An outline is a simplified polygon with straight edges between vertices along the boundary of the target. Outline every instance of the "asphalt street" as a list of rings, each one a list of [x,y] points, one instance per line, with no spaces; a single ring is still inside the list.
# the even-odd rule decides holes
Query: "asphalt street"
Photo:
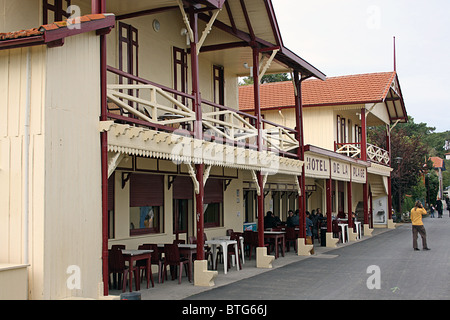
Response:
[[[414,251],[412,247],[412,239],[411,224],[401,224],[395,229],[347,246],[335,249],[258,275],[187,297],[188,300],[328,300],[450,300],[450,223],[449,212],[445,209],[443,218],[425,218],[424,223],[427,233],[428,244],[430,251]],[[421,249],[421,240],[419,235],[418,244]]]

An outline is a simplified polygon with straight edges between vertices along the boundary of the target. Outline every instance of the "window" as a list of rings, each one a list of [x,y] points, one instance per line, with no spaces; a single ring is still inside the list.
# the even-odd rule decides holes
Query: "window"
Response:
[[[174,89],[181,92],[186,93],[187,91],[188,68],[187,61],[188,56],[186,51],[180,48],[173,47],[173,52],[174,74]],[[182,96],[180,102],[184,105],[186,105],[186,98]],[[174,97],[177,98],[177,96]]]
[[[256,190],[244,190],[244,199],[245,221],[246,223],[250,222],[254,222],[257,216],[257,204],[258,206],[257,199],[257,195]]]
[[[339,115],[337,115],[337,124],[336,122],[337,127],[337,131],[336,142],[342,144],[347,142],[347,132],[346,119],[342,117]]]
[[[340,142],[342,143],[346,143],[347,142],[346,139],[346,122],[345,118],[341,118],[341,124],[340,122],[341,130],[341,138]]]
[[[152,233],[160,233],[163,229],[163,222],[164,212],[163,208],[164,200],[164,176],[160,175],[156,175],[132,173],[130,179],[130,236]]]
[[[340,115],[337,115],[337,120],[336,127],[337,131],[336,132],[336,142],[339,143],[340,143],[341,131],[341,127],[340,125],[341,119]]]
[[[138,43],[138,30],[132,26],[119,21],[119,69],[133,75],[138,76],[138,50],[139,46]]]
[[[361,127],[357,125],[355,125],[355,143],[360,143],[361,141]]]
[[[352,123],[351,119],[348,119],[347,124],[347,142],[350,143],[353,141],[352,132]]]
[[[212,227],[220,227],[223,223],[223,181],[219,179],[209,178],[206,183],[204,190],[204,224],[205,228]]]
[[[119,46],[119,70],[124,71],[132,75],[138,76],[138,30],[132,26],[122,22],[119,22],[118,28],[119,34],[118,44]],[[138,90],[129,89],[127,94],[138,98]],[[123,84],[124,80],[122,76],[119,76],[119,84]],[[137,108],[134,102],[129,101],[129,105],[134,108]],[[132,84],[135,82],[131,79],[127,79],[127,84]]]
[[[213,84],[214,96],[214,100],[213,102],[217,104],[223,105],[225,104],[224,99],[224,69],[222,66],[218,66],[214,65],[213,68]]]
[[[174,234],[178,235],[180,233],[187,233],[188,229],[188,217],[193,211],[193,195],[194,195],[192,179],[188,176],[176,176],[174,178],[172,187],[173,189],[173,230]]]
[[[71,5],[71,0],[43,0],[43,25],[47,24],[52,23],[56,21],[62,21],[64,16],[66,19],[70,16],[67,12],[67,8]]]

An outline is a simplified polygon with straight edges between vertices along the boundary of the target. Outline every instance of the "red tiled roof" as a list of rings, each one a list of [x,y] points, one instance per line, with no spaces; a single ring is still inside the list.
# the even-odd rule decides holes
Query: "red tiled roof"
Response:
[[[64,21],[60,21],[49,24],[43,25],[37,28],[34,28],[12,32],[0,33],[0,48],[7,48],[19,46],[28,38],[35,38],[42,41],[34,43],[36,44],[48,43],[50,41],[54,41],[59,38],[60,39],[72,35],[87,31],[105,28],[106,27],[112,27],[115,19],[113,15],[95,14],[90,14],[78,18],[68,19]],[[48,37],[49,41],[46,41],[46,36],[58,31],[67,31],[67,33],[61,33],[57,36]],[[93,28],[83,29],[85,31],[80,31],[87,23],[96,24]],[[95,23],[103,19],[105,23]]]
[[[444,166],[444,160],[442,158],[438,157],[430,157],[430,159],[433,163],[433,167],[436,168],[443,168]]]
[[[331,77],[324,80],[307,80],[302,83],[302,100],[303,106],[337,105],[340,104],[358,104],[383,101],[389,90],[390,86],[396,75],[396,72],[387,72],[383,73],[379,73],[352,75],[337,77]],[[261,109],[277,108],[282,107],[291,107],[295,105],[293,84],[290,80],[285,82],[268,83],[260,85],[260,93]],[[241,86],[239,89],[239,106],[240,110],[254,110],[253,85]]]
[[[39,31],[39,28],[31,28],[33,29],[23,30],[12,32],[4,33],[0,33],[0,41],[6,40],[13,39],[28,37],[41,35],[44,33],[41,31]]]

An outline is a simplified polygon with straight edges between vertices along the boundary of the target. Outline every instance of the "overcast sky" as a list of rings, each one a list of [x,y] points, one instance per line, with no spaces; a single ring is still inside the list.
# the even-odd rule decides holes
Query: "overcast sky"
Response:
[[[327,75],[328,77],[355,74],[391,71],[394,69],[393,56],[393,37],[396,37],[396,63],[398,75],[408,114],[413,117],[415,123],[423,122],[441,132],[450,130],[450,1],[446,0],[288,0],[272,0],[280,29],[284,45]]]

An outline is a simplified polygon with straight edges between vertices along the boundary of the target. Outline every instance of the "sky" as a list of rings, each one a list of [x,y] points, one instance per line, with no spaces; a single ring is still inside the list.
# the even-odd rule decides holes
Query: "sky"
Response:
[[[435,132],[450,131],[450,1],[445,0],[292,0],[272,0],[284,45],[318,69],[329,77],[355,74],[394,71],[394,35],[396,46],[396,68],[408,115],[414,118],[414,123],[425,123],[430,127],[436,127]]]

